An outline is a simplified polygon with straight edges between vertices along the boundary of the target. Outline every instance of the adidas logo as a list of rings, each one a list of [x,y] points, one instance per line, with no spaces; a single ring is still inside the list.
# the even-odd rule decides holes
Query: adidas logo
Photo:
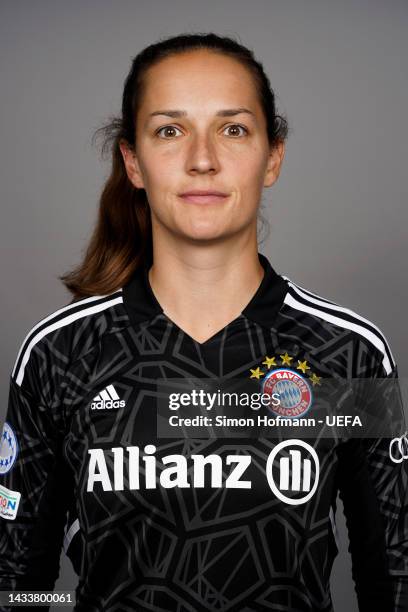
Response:
[[[127,403],[125,401],[120,399],[113,385],[109,385],[97,395],[93,399],[91,406],[91,410],[98,409],[116,409],[120,407],[124,407]]]

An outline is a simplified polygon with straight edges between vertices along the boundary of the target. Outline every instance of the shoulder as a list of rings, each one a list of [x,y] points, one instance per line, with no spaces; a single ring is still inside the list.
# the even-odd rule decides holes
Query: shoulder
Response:
[[[75,300],[50,313],[31,326],[20,345],[19,350],[12,369],[11,377],[18,386],[29,385],[28,378],[32,378],[32,383],[41,376],[51,376],[51,374],[64,372],[72,361],[88,351],[95,343],[99,341],[102,335],[119,329],[128,325],[128,317],[123,306],[122,287],[109,295],[98,295]]]
[[[287,307],[293,309],[297,316],[305,315],[317,325],[321,324],[326,330],[330,327],[334,332],[353,339],[355,352],[362,351],[368,352],[378,364],[378,376],[388,376],[397,368],[388,340],[383,331],[376,323],[352,309],[320,295],[300,285],[289,277],[282,275],[287,284],[287,291],[284,302]]]

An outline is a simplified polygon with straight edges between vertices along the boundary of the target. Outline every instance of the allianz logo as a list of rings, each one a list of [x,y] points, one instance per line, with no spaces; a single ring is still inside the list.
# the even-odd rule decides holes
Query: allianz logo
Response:
[[[138,446],[115,447],[108,449],[99,447],[88,449],[89,458],[87,492],[100,491],[115,491],[166,488],[200,488],[209,487],[217,489],[253,489],[249,471],[252,461],[251,455],[238,453],[224,456],[217,453],[205,455],[192,453],[189,457],[183,454],[174,454],[156,457],[157,445],[147,443],[143,449]],[[312,498],[318,487],[320,468],[319,458],[314,447],[299,439],[289,439],[279,443],[271,450],[266,461],[266,478],[271,490],[280,501],[290,505],[304,504]]]
[[[109,385],[104,389],[97,395],[93,399],[91,405],[91,410],[111,409],[115,409],[126,406],[125,400],[121,400],[113,385]]]

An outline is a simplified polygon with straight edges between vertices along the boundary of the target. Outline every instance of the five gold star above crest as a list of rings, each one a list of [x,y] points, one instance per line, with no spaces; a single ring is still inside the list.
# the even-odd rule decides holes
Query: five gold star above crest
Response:
[[[293,367],[295,365],[291,363],[294,358],[286,352],[284,354],[280,354],[281,364],[283,366],[285,365]],[[277,367],[278,365],[276,362],[276,356],[270,357],[265,355],[265,359],[261,362],[268,368],[268,370],[272,367]],[[296,369],[301,370],[304,374],[311,369],[306,360],[302,361],[297,359],[297,364]],[[250,369],[251,374],[250,377],[251,378],[259,379],[266,374],[258,367],[255,369]],[[311,382],[312,382],[313,386],[317,385],[321,385],[321,377],[317,376],[314,372],[308,374]]]

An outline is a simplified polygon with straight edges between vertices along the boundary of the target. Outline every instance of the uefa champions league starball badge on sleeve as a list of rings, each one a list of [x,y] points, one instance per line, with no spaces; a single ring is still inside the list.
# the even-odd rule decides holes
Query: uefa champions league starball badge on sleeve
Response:
[[[13,428],[6,422],[5,422],[2,430],[0,444],[0,475],[3,475],[11,470],[17,457],[18,449],[17,439]]]

